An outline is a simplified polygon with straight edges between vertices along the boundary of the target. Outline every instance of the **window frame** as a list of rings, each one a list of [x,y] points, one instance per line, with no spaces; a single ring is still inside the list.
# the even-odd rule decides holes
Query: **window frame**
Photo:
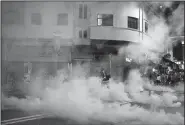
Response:
[[[102,14],[98,13],[97,16],[97,26],[109,26],[114,26],[114,15],[112,14]],[[103,19],[103,15],[111,15],[112,17],[112,25],[103,25]],[[102,23],[101,25],[98,24],[99,19],[100,21],[101,19]],[[101,17],[98,16],[101,15]]]
[[[83,30],[79,30],[79,35],[78,35],[81,40],[83,37]]]
[[[83,19],[83,14],[84,16],[83,9],[83,4],[79,4],[79,17],[78,15],[79,19]]]
[[[82,18],[87,19],[88,15],[88,8],[87,4],[84,4],[83,8],[84,12],[83,10],[84,17]],[[86,11],[85,12],[85,10],[86,10]]]
[[[99,25],[98,21],[101,20],[102,22],[103,18],[101,16],[101,18],[98,16],[102,14],[97,14],[97,26],[103,26],[101,25],[103,24]]]
[[[128,16],[127,19],[127,27],[131,29],[138,30],[139,30],[139,19],[135,17]],[[133,22],[134,19],[137,19],[134,21],[138,21],[137,22],[136,25],[137,23],[136,27],[137,25],[136,29]],[[131,26],[129,25],[131,22],[132,25]],[[132,19],[132,22],[129,20]]]
[[[60,26],[68,26],[69,20],[69,18],[68,13],[58,13],[57,16],[57,25]],[[61,15],[67,15],[67,24],[66,22],[62,23],[61,24],[61,20],[60,22]],[[62,18],[62,20],[63,20],[63,19]],[[65,18],[65,20],[66,20],[66,19]]]
[[[41,13],[33,13],[31,14],[31,23],[32,25],[42,25],[42,16]],[[35,15],[36,16],[37,15],[39,17],[39,23],[37,23],[37,21],[33,20],[34,18],[33,17]],[[36,17],[35,18],[36,18]],[[36,23],[35,22],[36,22]]]
[[[24,17],[22,21],[21,19],[21,15],[20,11],[15,11],[17,10],[13,11],[10,11],[6,12],[3,14],[2,15],[2,21],[1,19],[2,23],[1,21],[2,25],[23,25],[24,23]],[[12,15],[16,15],[16,18],[12,17]],[[18,15],[19,18],[17,18]],[[7,20],[8,17],[8,22]]]
[[[83,33],[83,38],[86,39],[88,38],[88,35],[87,30],[84,30]],[[85,34],[86,32],[86,36],[85,38]]]

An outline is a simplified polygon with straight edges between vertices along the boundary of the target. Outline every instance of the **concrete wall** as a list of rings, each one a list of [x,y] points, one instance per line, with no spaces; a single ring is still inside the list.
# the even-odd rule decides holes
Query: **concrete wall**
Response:
[[[12,45],[11,49],[5,53],[3,53],[7,55],[6,56],[5,60],[7,61],[14,62],[20,62],[18,61],[26,62],[30,62],[28,61],[35,62],[69,62],[70,60],[71,48],[69,46],[65,46],[61,47],[58,53],[58,57],[56,57],[56,53],[52,46],[48,46],[44,47],[40,46],[24,46]]]
[[[102,4],[95,6],[94,5],[92,9],[91,7],[91,11],[90,26],[97,26],[97,15],[100,14],[113,14],[114,18],[113,23],[113,27],[124,28],[128,28],[128,16],[134,17],[139,19],[140,17],[140,30],[138,31],[142,31],[142,13],[143,15],[143,21],[147,20],[145,13],[142,12],[142,8],[140,8],[134,4],[129,2],[111,2],[103,4]],[[144,29],[144,24],[143,27]]]
[[[91,14],[90,10],[92,3],[97,3],[95,2],[75,2],[74,15],[75,20],[74,21],[74,42],[75,40],[74,44],[79,45],[90,45],[90,39],[89,41],[90,35],[89,28],[90,22],[90,18]],[[82,18],[84,19],[79,18],[79,9],[80,5],[84,5],[82,6],[85,7],[83,6],[87,5],[87,17],[86,19]],[[79,38],[79,31],[82,30],[87,30],[87,38]],[[82,12],[83,16],[84,14],[84,8],[83,9]]]
[[[24,62],[21,61],[17,62],[12,62],[14,61],[10,62],[4,61],[2,63],[2,85],[8,84],[7,83],[7,75],[11,73],[13,73],[13,78],[15,82],[15,86],[19,86],[23,81],[24,75]],[[35,75],[37,73],[42,70],[46,71],[47,74],[52,75],[56,74],[57,70],[63,69],[65,68],[66,70],[67,66],[67,63],[65,62],[30,62],[32,65],[32,70],[31,75],[32,75],[31,77]]]
[[[70,3],[64,2],[20,2],[20,3],[22,7],[18,7],[15,9],[19,9],[21,12],[25,12],[23,13],[21,13],[24,18],[24,24],[19,25],[15,24],[11,25],[2,25],[2,35],[3,37],[7,37],[26,38],[53,38],[54,34],[54,32],[57,32],[62,35],[60,36],[65,39],[72,39],[73,37],[73,19],[74,21],[73,14],[73,8],[75,7],[73,3],[69,2]],[[57,25],[57,15],[60,13],[68,13],[68,25],[62,26]],[[31,14],[33,13],[40,13],[42,17],[42,24],[40,25],[32,25],[31,22]],[[16,4],[16,2],[9,2],[7,3],[5,2],[2,3],[3,8],[7,8],[11,9],[11,4]],[[3,13],[2,14],[2,18],[5,17],[6,13]],[[4,10],[2,10],[2,12],[6,11]]]
[[[101,4],[91,9],[91,14],[90,23],[91,21],[90,28],[90,39],[104,39],[109,40],[107,39],[114,40],[123,40],[128,41],[137,42],[144,37],[147,37],[145,33],[142,37],[142,35],[145,29],[145,23],[143,22],[148,21],[144,12],[141,11],[143,10],[134,4],[129,2],[106,2],[108,3]],[[97,26],[97,15],[100,14],[113,14],[113,26]],[[134,17],[139,19],[139,25],[140,23],[138,30],[128,28],[128,16]]]

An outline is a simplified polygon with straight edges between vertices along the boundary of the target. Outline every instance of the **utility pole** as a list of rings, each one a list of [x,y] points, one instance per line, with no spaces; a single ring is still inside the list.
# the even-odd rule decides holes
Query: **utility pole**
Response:
[[[183,65],[184,63],[184,41],[181,42],[182,46],[182,51],[183,61]]]
[[[55,69],[55,73],[57,73],[58,67],[59,57],[58,53],[59,55],[60,46],[61,34],[56,32],[54,34],[54,42],[53,40],[54,46],[54,52],[52,56]]]
[[[110,67],[110,76],[111,74],[112,62],[112,54],[109,54]]]

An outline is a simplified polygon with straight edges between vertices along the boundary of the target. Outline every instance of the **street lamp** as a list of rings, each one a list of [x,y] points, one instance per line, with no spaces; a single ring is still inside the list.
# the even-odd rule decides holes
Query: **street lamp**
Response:
[[[183,61],[183,65],[184,63],[184,41],[181,42],[182,46],[182,51]]]

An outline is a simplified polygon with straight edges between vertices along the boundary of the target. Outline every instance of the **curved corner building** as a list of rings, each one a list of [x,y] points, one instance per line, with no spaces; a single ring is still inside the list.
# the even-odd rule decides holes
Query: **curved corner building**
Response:
[[[131,43],[139,43],[146,39],[150,39],[150,35],[148,33],[148,28],[150,27],[150,23],[148,21],[143,8],[142,5],[137,5],[136,3],[124,2],[109,2],[105,3],[101,3],[97,5],[95,5],[91,8],[90,29],[90,40],[92,45],[103,44],[105,45],[103,46],[110,46],[114,47]]]
[[[56,70],[68,66],[76,60],[85,59],[92,59],[92,52],[87,51],[92,50],[96,56],[96,52],[102,50],[97,48],[99,44],[104,46],[103,54],[113,53],[110,48],[114,48],[131,43],[139,43],[143,40],[149,38],[148,30],[150,26],[144,13],[142,6],[135,5],[134,3],[124,2],[2,2],[2,54],[3,80],[6,80],[6,73],[13,72],[21,81],[25,73],[28,77],[30,73],[34,73],[40,69],[45,69],[52,74],[56,72]],[[57,53],[53,50],[53,46],[56,47],[60,46]],[[57,44],[55,44],[57,39]]]

